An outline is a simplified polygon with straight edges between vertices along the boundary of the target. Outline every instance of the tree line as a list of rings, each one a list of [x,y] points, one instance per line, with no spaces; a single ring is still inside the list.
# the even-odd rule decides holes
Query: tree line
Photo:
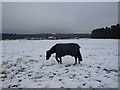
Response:
[[[87,38],[94,38],[109,39],[120,39],[120,24],[116,24],[118,25],[113,25],[109,28],[110,27],[104,27],[95,29],[90,33],[92,34],[81,34],[71,33],[67,34],[61,33],[52,34],[48,33],[34,34],[10,34],[2,33],[2,40],[7,40],[5,39],[13,40],[20,39],[35,40],[51,39],[72,39]]]
[[[113,25],[109,28],[110,27],[105,27],[94,29],[91,34],[91,38],[101,38],[108,39],[106,38],[113,39],[120,39],[120,24],[116,24],[118,25]]]
[[[51,40],[56,39],[74,39],[85,38],[89,38],[92,36],[89,34],[76,34],[72,33],[68,34],[59,33],[53,34],[48,33],[38,34],[7,34],[3,33],[2,36],[2,40],[6,40],[7,39],[12,40],[21,39],[34,40],[38,40],[49,39],[53,39]]]

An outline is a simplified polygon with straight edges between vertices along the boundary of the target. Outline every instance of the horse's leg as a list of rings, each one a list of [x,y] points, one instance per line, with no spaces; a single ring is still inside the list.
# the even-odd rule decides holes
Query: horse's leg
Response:
[[[62,64],[62,58],[60,56],[60,64]]]
[[[55,57],[57,62],[59,63],[60,61],[58,59],[57,54]]]
[[[80,52],[79,50],[77,55],[79,56],[77,56],[79,61],[79,65],[81,60],[82,62],[82,57]]]
[[[77,57],[75,55],[75,63],[72,65],[76,65],[77,63]]]
[[[80,61],[79,59],[79,63],[80,65]]]

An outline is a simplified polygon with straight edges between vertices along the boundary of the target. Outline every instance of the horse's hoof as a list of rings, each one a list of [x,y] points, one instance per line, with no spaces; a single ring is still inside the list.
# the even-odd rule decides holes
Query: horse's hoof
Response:
[[[72,64],[75,65],[77,64]]]

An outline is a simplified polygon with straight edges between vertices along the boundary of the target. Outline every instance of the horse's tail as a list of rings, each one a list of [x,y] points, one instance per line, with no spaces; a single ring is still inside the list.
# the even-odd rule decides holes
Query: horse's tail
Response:
[[[83,61],[80,51],[79,49],[78,52],[79,53],[77,53],[79,61]]]

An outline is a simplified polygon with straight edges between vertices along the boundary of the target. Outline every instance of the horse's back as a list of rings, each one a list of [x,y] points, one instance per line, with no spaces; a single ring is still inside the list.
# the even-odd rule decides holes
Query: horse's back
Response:
[[[59,56],[71,55],[74,56],[76,55],[80,47],[78,44],[74,43],[59,43],[61,44],[56,44],[56,54]]]

